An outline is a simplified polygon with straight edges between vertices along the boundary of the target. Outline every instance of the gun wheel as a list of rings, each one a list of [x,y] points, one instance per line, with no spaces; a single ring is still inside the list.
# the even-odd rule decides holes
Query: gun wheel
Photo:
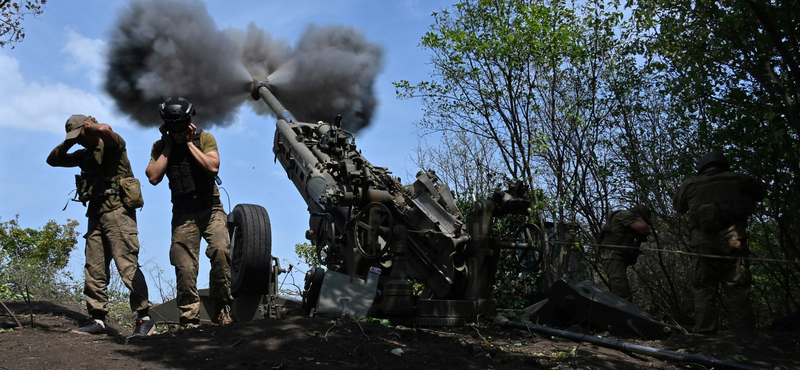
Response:
[[[530,246],[530,248],[519,250],[514,253],[517,259],[519,266],[526,270],[536,270],[542,259],[543,236],[539,227],[534,224],[529,223],[525,223],[518,228],[515,235],[519,242],[526,243]]]
[[[393,240],[395,222],[388,207],[380,203],[373,202],[361,209],[357,214],[354,221],[354,242],[359,252],[365,257],[369,259],[375,259],[381,257],[387,250]]]
[[[249,204],[237,204],[231,213],[233,222],[229,223],[231,268],[231,291],[234,296],[243,295],[255,295],[268,294],[271,277],[272,258],[271,251],[271,226],[269,216],[265,208],[261,206]]]

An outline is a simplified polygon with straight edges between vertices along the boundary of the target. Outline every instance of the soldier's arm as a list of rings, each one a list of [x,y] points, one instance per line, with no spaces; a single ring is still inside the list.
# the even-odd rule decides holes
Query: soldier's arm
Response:
[[[646,236],[650,234],[650,226],[646,223],[642,217],[637,217],[637,220],[633,223],[629,225],[632,229],[642,236]]]
[[[680,185],[680,186],[673,200],[673,204],[674,208],[678,213],[682,214],[688,212],[689,208],[688,206],[688,202],[686,198],[686,189],[687,187],[685,182]]]
[[[154,186],[160,183],[165,175],[168,164],[168,158],[171,150],[172,144],[167,135],[163,135],[161,142],[163,145],[163,149],[157,140],[153,145],[151,151],[151,159],[145,171],[149,181]]]
[[[54,148],[50,153],[46,161],[50,166],[57,167],[74,167],[78,166],[78,161],[76,156],[67,152],[76,142],[76,140],[68,140],[61,143]]]
[[[766,184],[755,178],[750,176],[745,175],[745,184],[744,188],[747,196],[757,202],[762,200],[766,197],[767,193],[767,188]]]
[[[215,176],[219,173],[220,159],[217,151],[209,151],[204,153],[201,149],[196,146],[193,141],[196,134],[196,128],[194,124],[190,124],[190,132],[187,137],[187,145],[191,154],[193,157],[203,169],[207,173]],[[216,147],[216,141],[213,142],[213,147]],[[202,139],[201,144],[202,146]]]
[[[636,213],[632,212],[629,210],[623,210],[616,213],[610,222],[612,225],[612,229],[623,230],[621,229],[629,228],[633,229],[638,235],[643,236],[649,235],[650,231],[650,227],[643,218]]]
[[[98,123],[92,123],[91,121],[87,121],[85,128],[84,134],[88,136],[90,135],[98,137],[103,141],[106,146],[113,147],[118,147],[120,143],[119,142],[119,137],[112,129],[108,124]]]

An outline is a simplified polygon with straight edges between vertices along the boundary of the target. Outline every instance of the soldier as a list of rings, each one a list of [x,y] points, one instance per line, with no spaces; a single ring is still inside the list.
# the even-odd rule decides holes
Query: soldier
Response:
[[[695,307],[695,333],[712,334],[717,332],[718,311],[717,302],[720,283],[728,297],[731,316],[729,320],[735,330],[748,331],[754,329],[754,316],[749,297],[752,279],[747,258],[749,254],[746,226],[748,217],[754,212],[755,205],[766,196],[766,186],[761,182],[747,175],[730,171],[729,161],[719,152],[709,152],[701,157],[697,164],[698,175],[686,179],[680,186],[674,200],[674,207],[678,213],[687,213],[691,238],[690,248],[696,255],[692,256],[692,288]]]
[[[227,226],[227,217],[219,198],[220,194],[215,182],[220,163],[217,144],[213,135],[198,128],[192,122],[192,116],[196,114],[193,104],[181,97],[170,97],[157,108],[165,124],[161,127],[162,137],[152,145],[150,162],[145,172],[151,184],[156,186],[167,174],[173,207],[172,228],[172,240],[170,250],[170,260],[176,271],[178,306],[180,310],[180,324],[188,328],[199,326],[200,310],[200,301],[196,286],[197,282],[201,235],[208,244],[205,253],[211,262],[209,285],[209,296],[215,308],[210,320],[214,323],[223,325],[231,323],[230,308],[232,298],[230,290],[230,261],[229,250],[230,242]]]
[[[650,233],[650,209],[643,205],[637,205],[627,210],[612,211],[608,216],[607,222],[601,230],[600,243],[602,247],[601,263],[608,277],[611,291],[626,300],[632,301],[632,297],[630,285],[627,275],[627,267],[635,264],[641,252],[640,247]]]
[[[76,177],[77,197],[85,206],[87,202],[88,229],[85,235],[85,285],[84,292],[88,311],[94,320],[89,324],[71,331],[80,334],[101,334],[106,332],[105,317],[108,311],[107,306],[108,301],[107,288],[110,276],[109,264],[114,260],[123,283],[130,291],[130,308],[138,313],[133,336],[149,336],[155,331],[155,323],[149,317],[148,289],[145,278],[138,263],[139,244],[135,208],[142,206],[139,184],[135,179],[127,156],[125,140],[107,124],[98,123],[92,116],[72,115],[66,122],[66,139],[52,150],[47,159],[48,164],[55,167],[80,167],[82,173]],[[74,144],[80,144],[84,148],[67,153]],[[123,191],[130,188],[126,184],[133,184],[132,195]],[[135,197],[138,202],[132,201],[131,197]]]

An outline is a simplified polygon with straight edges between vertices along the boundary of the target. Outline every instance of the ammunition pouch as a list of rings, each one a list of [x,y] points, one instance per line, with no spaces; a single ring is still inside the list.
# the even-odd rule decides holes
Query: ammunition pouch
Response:
[[[86,176],[83,174],[75,174],[76,188],[76,192],[75,199],[85,205],[89,201],[100,198],[105,194],[106,188],[104,178],[97,176]]]
[[[128,177],[126,178],[120,178],[119,181],[120,197],[123,204],[126,208],[134,209],[143,207],[144,203],[141,191],[141,186],[139,180],[134,177]]]
[[[75,175],[76,183],[76,195],[74,200],[81,202],[84,206],[88,201],[98,200],[111,195],[118,194],[123,205],[128,208],[141,208],[144,204],[142,195],[140,182],[135,177],[121,178],[117,176],[109,178],[98,176],[94,176],[83,174]]]
[[[202,197],[209,197],[213,194],[215,178],[206,174],[202,168],[192,156],[188,148],[182,146],[174,147],[168,159],[168,167],[166,171],[166,175],[169,180],[169,185],[174,202],[180,203],[180,199]],[[200,137],[203,131],[197,128],[197,135],[193,142],[199,149],[201,145]]]

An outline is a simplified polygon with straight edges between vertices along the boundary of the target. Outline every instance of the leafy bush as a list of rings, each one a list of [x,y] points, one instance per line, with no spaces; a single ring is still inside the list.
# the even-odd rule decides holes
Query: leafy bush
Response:
[[[67,297],[74,297],[78,285],[72,276],[65,270],[71,252],[75,250],[79,233],[74,230],[80,224],[76,221],[68,219],[66,224],[59,224],[52,220],[47,222],[41,229],[22,228],[19,223],[19,214],[12,220],[0,223],[0,299],[20,300],[29,296],[39,299],[63,299]]]

